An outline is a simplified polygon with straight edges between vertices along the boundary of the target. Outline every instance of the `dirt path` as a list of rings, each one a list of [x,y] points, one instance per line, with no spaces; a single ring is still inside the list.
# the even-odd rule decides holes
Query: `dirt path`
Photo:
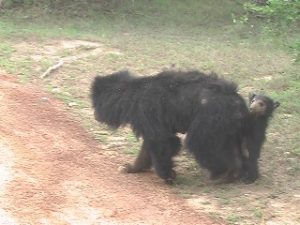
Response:
[[[124,161],[123,156],[115,157],[105,155],[96,141],[92,139],[68,113],[65,107],[61,102],[32,86],[19,84],[14,78],[4,75],[0,75],[0,211],[0,224],[4,225],[39,224],[55,225],[64,224],[80,225],[99,224],[202,224],[220,224],[209,220],[207,216],[189,207],[184,200],[171,193],[170,188],[165,185],[151,173],[139,175],[128,175],[118,173],[117,169]]]

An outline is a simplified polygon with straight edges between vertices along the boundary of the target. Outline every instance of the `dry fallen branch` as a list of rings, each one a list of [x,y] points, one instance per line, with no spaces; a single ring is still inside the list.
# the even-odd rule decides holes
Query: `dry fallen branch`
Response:
[[[65,57],[59,60],[59,62],[52,66],[47,69],[40,77],[40,78],[44,78],[48,76],[54,71],[58,69],[63,66],[64,63],[69,62],[75,61],[82,58],[87,58],[85,57],[96,55],[102,52],[102,49],[98,48],[92,48],[90,52],[86,53],[84,53],[72,56]]]
[[[58,63],[48,68],[40,77],[40,78],[44,78],[46,77],[52,72],[56,70],[61,67],[64,63],[64,62],[61,58]]]

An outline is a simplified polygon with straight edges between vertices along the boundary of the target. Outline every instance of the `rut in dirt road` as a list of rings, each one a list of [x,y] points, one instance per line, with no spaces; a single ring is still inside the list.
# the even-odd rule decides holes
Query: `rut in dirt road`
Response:
[[[107,156],[101,149],[98,142],[92,139],[86,132],[68,113],[64,104],[33,86],[18,84],[14,78],[0,74],[0,165],[1,172],[5,170],[7,176],[2,176],[0,184],[0,224],[47,224],[51,225],[68,224],[164,224],[222,224],[218,222],[213,222],[205,215],[189,207],[184,200],[171,193],[170,187],[164,185],[154,174],[120,174],[117,170],[118,166],[123,163],[124,156],[115,157]]]

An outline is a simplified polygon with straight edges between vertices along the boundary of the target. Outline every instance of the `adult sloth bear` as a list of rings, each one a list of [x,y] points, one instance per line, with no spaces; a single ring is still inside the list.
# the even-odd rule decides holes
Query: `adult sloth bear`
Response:
[[[95,118],[100,122],[104,122],[113,128],[117,128],[122,125],[130,124],[136,136],[143,138],[143,143],[139,154],[134,163],[125,165],[125,172],[132,173],[144,171],[154,166],[156,173],[170,185],[176,176],[173,166],[172,157],[179,152],[181,146],[180,139],[175,135],[179,133],[187,133],[187,146],[201,166],[209,170],[212,178],[217,177],[225,173],[230,177],[244,174],[247,179],[257,170],[257,160],[252,160],[252,152],[260,151],[261,145],[252,146],[250,142],[254,128],[250,121],[250,112],[244,100],[237,92],[237,86],[233,83],[220,78],[214,74],[207,75],[197,71],[164,71],[155,76],[137,77],[126,71],[122,71],[106,76],[97,76],[92,85],[91,92],[92,102],[95,112]],[[245,147],[248,152],[247,157],[244,153]]]

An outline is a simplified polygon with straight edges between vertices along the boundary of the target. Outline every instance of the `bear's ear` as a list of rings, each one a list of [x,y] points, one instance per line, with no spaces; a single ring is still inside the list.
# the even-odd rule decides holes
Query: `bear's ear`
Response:
[[[255,98],[256,94],[251,92],[250,92],[248,96],[250,102]]]
[[[273,108],[275,109],[279,107],[280,105],[280,104],[277,100],[275,103],[274,101]]]

